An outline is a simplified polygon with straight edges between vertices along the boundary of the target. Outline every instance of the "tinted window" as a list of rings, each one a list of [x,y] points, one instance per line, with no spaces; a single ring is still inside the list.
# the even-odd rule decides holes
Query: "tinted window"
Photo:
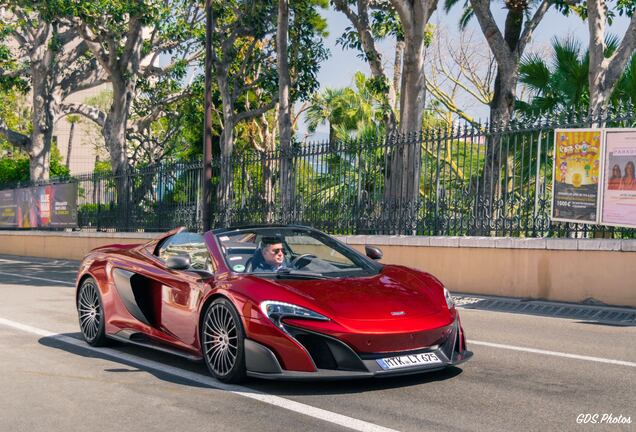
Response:
[[[158,250],[157,256],[165,262],[168,257],[178,255],[189,255],[191,262],[191,268],[198,270],[206,270],[212,272],[210,256],[202,235],[197,233],[182,232],[168,238],[162,242]]]

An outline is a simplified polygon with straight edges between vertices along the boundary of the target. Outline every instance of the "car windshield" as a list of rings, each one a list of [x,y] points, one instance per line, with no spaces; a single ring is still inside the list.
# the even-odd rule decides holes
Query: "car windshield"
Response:
[[[247,273],[268,276],[295,278],[309,278],[360,277],[378,274],[382,266],[332,238],[316,230],[288,227],[254,228],[215,232],[228,267],[236,273]]]

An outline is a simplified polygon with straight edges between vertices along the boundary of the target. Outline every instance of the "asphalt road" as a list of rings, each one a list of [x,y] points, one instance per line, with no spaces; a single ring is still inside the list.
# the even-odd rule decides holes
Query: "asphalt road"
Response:
[[[0,255],[0,431],[254,431],[323,431],[354,430],[441,431],[636,430],[636,328],[553,318],[471,310],[460,312],[474,358],[460,367],[417,376],[346,382],[308,383],[281,383],[253,380],[242,386],[226,386],[209,377],[203,365],[152,351],[120,344],[108,349],[91,349],[81,340],[74,305],[73,284],[77,263]],[[608,423],[608,414],[615,421],[630,417],[631,423]],[[587,413],[596,423],[581,424]]]

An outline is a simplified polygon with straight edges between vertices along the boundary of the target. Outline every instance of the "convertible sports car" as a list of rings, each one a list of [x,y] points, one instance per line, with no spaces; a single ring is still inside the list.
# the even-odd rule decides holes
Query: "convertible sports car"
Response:
[[[328,235],[307,227],[292,225],[272,225],[220,229],[201,234],[186,232],[181,227],[145,244],[104,246],[91,251],[81,264],[77,280],[76,301],[82,334],[90,345],[99,346],[114,340],[145,346],[204,362],[213,376],[224,382],[239,382],[247,376],[274,379],[337,379],[410,374],[434,370],[461,363],[473,355],[468,350],[457,310],[449,293],[436,278],[427,273],[396,265],[382,265],[376,261],[383,255],[379,249],[367,246],[365,256]]]

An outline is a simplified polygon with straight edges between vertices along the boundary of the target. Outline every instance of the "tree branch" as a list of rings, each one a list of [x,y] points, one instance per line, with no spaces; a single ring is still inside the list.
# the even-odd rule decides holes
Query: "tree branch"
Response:
[[[119,63],[123,71],[125,66],[129,65],[138,50],[140,40],[142,36],[142,24],[140,18],[137,16],[131,16],[130,18],[129,27],[126,36],[126,42]]]
[[[253,109],[248,111],[244,111],[235,115],[234,122],[236,124],[241,121],[250,118],[258,116],[274,108],[278,102],[278,96],[275,96],[272,101],[256,109]]]
[[[483,33],[486,38],[488,44],[500,67],[508,64],[512,59],[512,54],[501,32],[498,27],[490,9],[490,0],[470,0],[470,1]]]
[[[618,48],[613,55],[606,59],[607,63],[606,84],[617,83],[624,70],[627,63],[630,59],[636,49],[636,13],[633,13],[630,23]]]
[[[112,68],[109,62],[109,58],[101,45],[98,40],[90,35],[85,23],[79,21],[75,21],[74,24],[79,33],[82,38],[86,43],[89,49],[94,56],[100,64],[103,69],[110,75],[112,74]]]
[[[64,114],[79,114],[92,121],[101,127],[104,127],[106,119],[106,113],[97,108],[88,105],[76,103],[67,103],[65,104],[61,104],[60,109]]]
[[[12,145],[19,148],[27,153],[30,150],[31,140],[28,136],[12,130],[7,126],[3,118],[0,117],[0,134]]]
[[[534,31],[545,15],[547,11],[548,11],[552,4],[552,0],[543,0],[539,6],[530,20],[525,23],[524,29],[521,35],[518,43],[516,49],[516,53],[519,58],[521,57],[524,51],[526,46],[529,42],[532,36]]]

